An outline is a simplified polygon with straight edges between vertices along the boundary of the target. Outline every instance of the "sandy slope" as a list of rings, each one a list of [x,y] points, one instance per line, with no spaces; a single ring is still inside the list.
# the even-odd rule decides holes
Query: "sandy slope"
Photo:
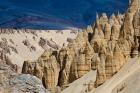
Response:
[[[66,43],[67,46],[68,41],[67,43],[67,39],[68,37],[72,38],[75,38],[77,35],[73,33],[71,33],[71,30],[63,30],[58,32],[57,30],[53,30],[49,31],[51,30],[44,31],[46,30],[42,30],[38,31],[38,29],[36,33],[37,35],[37,36],[31,33],[21,33],[23,32],[17,33],[17,32],[13,34],[0,34],[0,42],[2,38],[6,38],[8,42],[8,45],[12,46],[17,49],[18,53],[16,53],[12,51],[11,50],[11,54],[8,54],[9,58],[11,59],[13,63],[18,65],[18,66],[22,67],[23,61],[28,60],[36,60],[44,51],[44,50],[38,43],[40,39],[40,37],[44,37],[42,38],[49,40],[52,38],[53,41],[61,47],[62,47],[63,43]],[[27,40],[26,39],[30,42],[30,44],[34,46],[37,49],[34,51],[30,51],[30,49],[28,47],[23,44],[23,40]],[[14,43],[13,45],[10,41],[9,41],[11,38]],[[35,40],[32,38],[35,37]],[[48,47],[49,49],[49,46]]]
[[[140,58],[136,58],[134,59],[130,59],[130,61],[124,65],[124,66],[117,74],[107,81],[101,86],[99,87],[94,91],[90,92],[91,93],[140,93],[140,88],[139,90],[140,84]]]
[[[119,72],[110,79],[106,81],[103,85],[95,89],[94,87],[93,90],[89,92],[87,92],[85,91],[89,88],[88,87],[87,85],[91,82],[93,82],[93,85],[96,78],[96,71],[91,71],[85,75],[81,78],[68,85],[69,87],[62,91],[62,93],[140,93],[140,88],[139,90],[140,86],[140,58],[132,58],[134,59],[130,59]]]
[[[86,89],[87,90],[89,82],[90,84],[91,82],[94,86],[95,79],[96,81],[96,71],[91,70],[91,71],[79,79],[68,85],[69,87],[62,91],[62,93],[85,93]]]

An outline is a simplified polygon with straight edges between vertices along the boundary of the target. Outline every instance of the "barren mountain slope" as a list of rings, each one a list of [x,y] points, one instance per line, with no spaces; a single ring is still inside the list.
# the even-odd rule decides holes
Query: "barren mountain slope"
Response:
[[[68,41],[69,42],[76,37],[77,33],[77,31],[65,30],[60,31],[54,30],[48,31],[50,30],[22,30],[2,29],[0,35],[0,50],[9,57],[13,64],[17,64],[18,66],[22,67],[23,61],[28,60],[36,60],[44,51],[45,50],[50,49],[50,48],[54,50],[59,50],[63,45],[63,44],[67,45]]]

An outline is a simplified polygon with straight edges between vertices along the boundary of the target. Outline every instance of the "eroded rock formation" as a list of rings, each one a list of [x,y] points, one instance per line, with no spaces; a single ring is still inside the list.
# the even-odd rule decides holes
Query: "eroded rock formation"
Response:
[[[28,93],[26,92],[31,93],[48,93],[50,92],[46,90],[43,86],[41,80],[40,81],[37,77],[29,75],[30,74],[25,75],[27,74],[23,74],[19,75],[16,73],[15,72],[11,67],[5,64],[1,63],[0,66],[0,92],[3,93]]]
[[[56,60],[55,55],[51,52],[53,51],[45,51],[37,61],[35,62],[28,61],[24,62],[23,68],[22,72],[26,74],[28,73],[36,76],[42,80],[44,87],[50,89],[51,91],[55,90],[51,88],[56,88],[56,87],[58,83],[59,70],[60,68],[58,62]]]
[[[80,30],[77,37],[75,40],[71,40],[67,47],[63,46],[59,51],[46,51],[38,60],[34,62],[26,61],[24,63],[22,72],[27,74],[28,73],[36,76],[41,79],[45,87],[50,89],[53,90],[59,85],[62,89],[66,87],[66,85],[81,77],[88,72],[93,69],[93,70],[97,70],[97,76],[95,84],[95,88],[102,84],[108,79],[110,78],[120,70],[123,65],[127,62],[130,57],[137,57],[139,52],[140,30],[138,22],[135,22],[139,15],[138,16],[139,9],[137,4],[139,0],[133,0],[133,1],[125,15],[122,15],[118,13],[118,15],[112,14],[112,15],[109,19],[105,13],[100,17],[99,17],[97,13],[96,22],[92,25],[87,27],[87,29],[83,29],[81,32]]]

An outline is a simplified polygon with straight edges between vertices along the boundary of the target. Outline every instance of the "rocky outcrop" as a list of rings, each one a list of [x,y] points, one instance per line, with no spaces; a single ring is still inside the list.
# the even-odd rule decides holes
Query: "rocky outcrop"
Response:
[[[25,41],[24,39],[22,43],[32,52],[32,51],[36,51],[36,48],[32,45],[30,43],[26,38]]]
[[[55,44],[57,43],[53,41],[52,38],[49,40],[45,39],[41,37],[39,43],[39,44],[43,49],[47,50],[49,47],[56,50],[60,49],[60,46],[57,44]]]
[[[135,32],[138,32],[136,30],[138,29],[134,28],[139,26],[135,26],[137,25],[132,22],[138,22],[136,20],[136,16],[138,12],[139,14],[139,0],[130,0],[131,2],[127,11],[124,18],[124,22],[122,34],[123,37],[127,38],[131,37],[132,39],[135,34],[136,36]]]
[[[0,52],[0,63],[3,64],[8,65],[16,72],[18,72],[18,66],[17,65],[12,63],[8,57],[9,56],[6,56],[5,52],[1,51]]]
[[[95,33],[93,33],[93,37],[90,42],[91,45],[95,51],[97,56],[95,58],[93,61],[92,69],[97,69],[97,76],[95,84],[95,87],[97,87],[103,83],[106,81],[104,80],[111,78],[114,74],[118,72],[125,62],[127,62],[128,58],[130,58],[131,51],[133,43],[133,39],[128,39],[122,38],[121,33],[120,35],[123,25],[124,24],[120,24],[122,23],[118,21],[121,19],[118,20],[116,16],[112,15],[110,20],[113,22],[109,23],[106,23],[104,28],[102,28],[102,32],[103,30],[105,31],[104,34],[105,37],[104,38],[100,38],[103,36],[100,34],[99,33],[99,27],[102,27],[100,26],[105,24],[102,24],[102,21],[96,22],[97,23],[94,28],[95,29]],[[119,14],[118,16],[120,16]],[[121,20],[123,20],[122,18]]]
[[[88,41],[88,34],[85,32],[80,32],[77,38],[71,43],[69,43],[68,47],[63,47],[57,54],[57,51],[48,51],[44,52],[40,58],[35,62],[25,61],[24,63],[22,72],[24,73],[28,73],[36,76],[40,78],[44,84],[45,87],[49,89],[54,88],[58,85],[60,86],[64,86],[69,83],[72,82],[77,79],[81,77],[85,74],[91,70],[91,61],[93,50]],[[79,42],[80,41],[82,42]]]
[[[48,91],[43,87],[42,83],[37,77],[29,75],[30,74],[25,75],[27,74],[23,74],[19,75],[16,73],[14,71],[10,66],[4,64],[0,64],[0,92],[3,93],[28,93],[26,92],[31,93],[49,93],[49,91]]]
[[[91,70],[91,59],[94,51],[93,50],[88,41],[88,36],[87,32],[79,32],[79,34],[75,40],[71,43],[69,43],[68,47],[64,49],[60,50],[59,54],[58,55],[58,61],[60,64],[61,70],[60,68],[59,84],[61,86],[65,86],[67,84],[72,82],[77,79],[81,77],[85,74]],[[82,42],[79,42],[80,41]]]
[[[22,73],[26,74],[28,73],[36,76],[42,80],[44,87],[50,89],[51,91],[55,91],[54,90],[56,87],[58,83],[59,69],[60,69],[55,57],[55,56],[52,52],[48,51],[45,51],[41,56],[36,62],[25,61],[23,65],[23,68]]]
[[[39,45],[44,49],[47,49],[48,48],[46,44],[46,40],[45,39],[41,37],[39,41]]]
[[[57,86],[60,86],[62,89],[66,87],[66,85],[81,77],[85,74],[89,72],[91,70],[97,70],[97,74],[96,78],[95,87],[97,87],[102,84],[108,79],[110,78],[120,70],[123,65],[127,62],[129,58],[133,57],[137,57],[139,52],[139,37],[140,35],[135,32],[134,26],[133,21],[135,21],[133,18],[135,14],[136,13],[137,13],[138,6],[133,6],[133,4],[136,4],[137,0],[134,0],[128,10],[126,14],[124,15],[118,13],[118,15],[113,14],[110,18],[107,17],[105,13],[100,17],[99,17],[97,13],[96,21],[93,26],[89,26],[85,29],[81,30],[80,29],[77,38],[74,40],[70,40],[70,42],[67,47],[63,46],[59,51],[54,51],[46,52],[35,62],[24,62],[23,69],[22,73],[28,73],[36,76],[40,78],[46,88],[53,89]],[[132,7],[136,7],[134,9],[134,11]],[[138,25],[136,28],[138,29]]]

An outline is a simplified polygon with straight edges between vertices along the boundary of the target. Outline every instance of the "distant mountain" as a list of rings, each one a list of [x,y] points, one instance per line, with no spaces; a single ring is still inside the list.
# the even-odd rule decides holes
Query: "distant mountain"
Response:
[[[122,14],[125,11],[128,5],[128,0],[21,0],[1,0],[0,3],[0,27],[11,28],[36,28],[47,29],[45,28],[51,29],[55,29],[71,27],[77,27],[82,28],[94,21],[96,12],[103,13],[101,12],[105,12],[109,15],[113,12],[117,13],[119,10]]]

